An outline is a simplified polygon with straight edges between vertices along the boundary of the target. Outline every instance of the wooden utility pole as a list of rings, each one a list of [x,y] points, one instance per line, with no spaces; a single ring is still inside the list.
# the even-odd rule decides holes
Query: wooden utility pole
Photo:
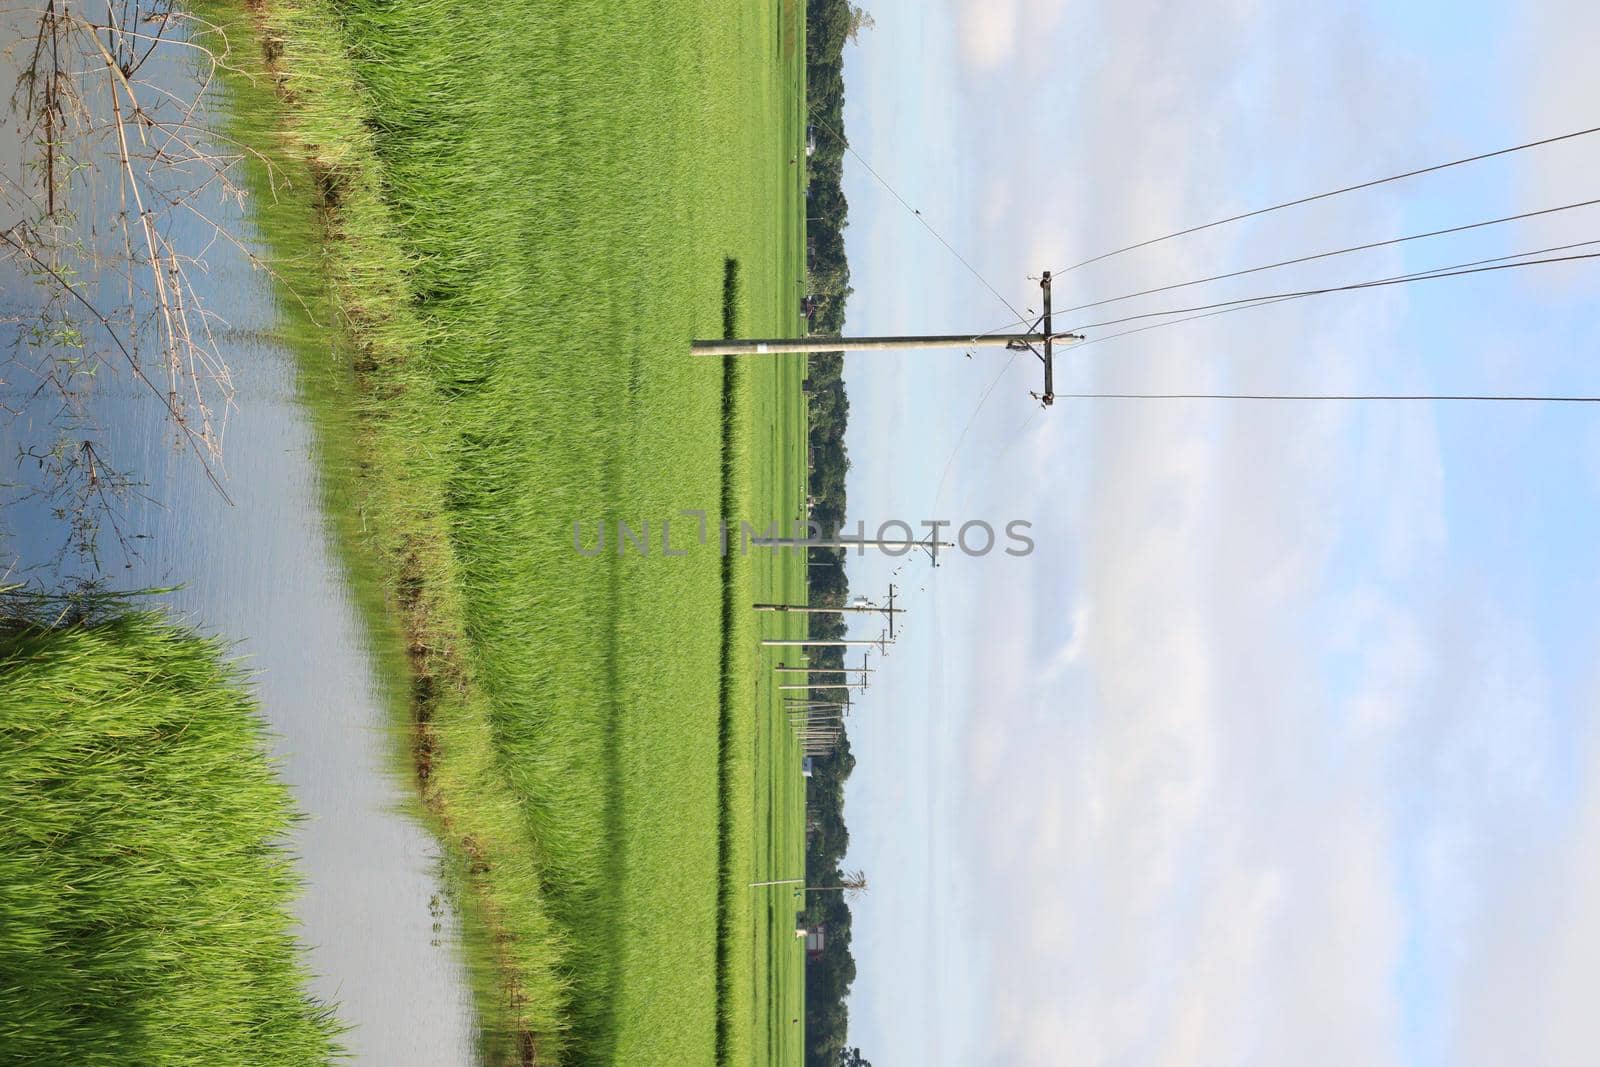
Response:
[[[737,339],[696,340],[691,342],[691,354],[703,356],[732,356],[937,349],[967,349],[997,346],[1015,349],[1045,343],[1074,343],[1082,340],[1081,335],[1071,334],[1050,335],[1042,332],[943,335],[914,335],[863,337],[813,336],[801,338]]]
[[[781,691],[808,692],[841,689],[848,689],[865,690],[868,686],[867,681],[864,679],[858,682],[852,681],[820,682],[800,684],[786,684],[776,687]]]
[[[849,709],[851,705],[847,694],[844,700],[792,701],[785,704],[785,709],[791,713],[822,709]]]
[[[1014,350],[1030,350],[1040,359],[1044,370],[1044,391],[1033,395],[1047,407],[1053,404],[1053,357],[1055,345],[1075,343],[1084,340],[1080,334],[1054,332],[1050,311],[1051,274],[1046,271],[1041,280],[1044,313],[1037,325],[1039,332],[859,337],[826,337],[696,340],[691,342],[691,354],[703,356],[740,356],[809,353],[891,351],[935,349],[967,349],[990,346],[1001,346]]]
[[[790,715],[817,710],[839,710],[847,713],[852,706],[851,694],[847,690],[840,698],[812,700],[805,699],[785,698],[785,709]]]
[[[883,635],[875,639],[849,639],[829,640],[765,638],[759,642],[763,647],[853,647],[864,646],[875,647],[886,654],[887,636]]]
[[[862,597],[849,605],[834,607],[814,607],[809,605],[778,603],[753,603],[753,610],[760,612],[770,612],[808,614],[881,614],[887,619],[889,636],[893,639],[895,616],[904,613],[906,609],[894,607],[896,593],[895,586],[890,583],[886,603],[882,605],[873,604]]]
[[[754,537],[749,540],[751,546],[772,547],[834,548],[875,548],[880,550],[921,548],[932,553],[939,548],[955,547],[955,543],[930,539],[914,540],[882,538],[782,538]]]

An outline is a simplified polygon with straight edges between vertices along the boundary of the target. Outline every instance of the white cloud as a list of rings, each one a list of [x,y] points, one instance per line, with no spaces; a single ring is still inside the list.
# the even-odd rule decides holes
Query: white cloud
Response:
[[[1582,0],[1545,0],[1525,7],[1525,21],[1508,43],[1526,74],[1514,99],[1520,106],[1513,118],[1514,135],[1507,143],[1556,135],[1595,126],[1594,100],[1600,99],[1600,67],[1593,62],[1593,42],[1600,39],[1600,8]],[[1511,158],[1506,164],[1513,169],[1517,195],[1513,201],[1534,208],[1550,207],[1594,198],[1592,175],[1600,171],[1600,135],[1591,135]],[[1591,210],[1553,215],[1527,225],[1523,231],[1531,235],[1526,247],[1534,248],[1569,243],[1577,230],[1594,230],[1598,212]],[[1585,293],[1592,282],[1592,271],[1554,269],[1524,281],[1531,292],[1550,285],[1567,292],[1583,285]]]
[[[1037,60],[1068,6],[1067,0],[951,0],[950,7],[958,29],[962,59],[977,71],[991,71],[1005,65]]]
[[[1370,495],[1353,488],[1350,412],[1174,406],[1061,406],[1044,417],[1083,425],[1046,431],[1022,461],[1040,478],[1028,497],[1073,549],[1043,567],[1080,576],[1064,602],[1053,579],[1035,574],[987,587],[975,611],[1031,624],[1016,656],[983,664],[972,691],[1016,703],[1015,731],[973,734],[971,840],[983,858],[975,898],[1007,902],[977,922],[974,937],[987,945],[1000,1062],[1023,1064],[1393,1063],[1396,1013],[1386,987],[1402,938],[1391,856],[1396,828],[1374,793],[1383,771],[1319,685],[1321,635],[1291,621],[1307,615],[1327,584],[1343,530],[1357,511],[1392,527],[1397,559],[1438,537],[1438,463],[1426,418],[1395,429],[1393,447],[1413,462],[1385,467]],[[1220,105],[1194,87],[1237,77],[1265,32],[1244,26],[1245,5],[1197,20],[1106,10],[1086,18],[1117,51],[1117,64],[1091,65],[1094,107],[1071,111],[1077,143],[1096,147],[1093,166],[1016,170],[1015,202],[1034,205],[1047,221],[1018,220],[1018,232],[1035,236],[1029,263],[1059,263],[1220,212],[1237,200],[1218,181],[1237,171],[1210,111]],[[1305,344],[1307,334],[1339,338],[1353,311],[1326,308],[1321,330],[1307,330],[1307,312],[1265,320],[1255,328],[1174,330],[1141,347],[1089,349],[1064,361],[1072,382],[1124,387],[1342,380],[1361,373],[1367,355],[1345,343]],[[1061,288],[1090,295],[1201,272],[1227,244],[1197,241],[1108,266],[1091,286],[1071,276]],[[1290,239],[1328,241],[1329,220],[1294,220]],[[1373,607],[1403,630],[1411,614],[1379,589]],[[1365,335],[1382,334],[1384,312],[1363,311]],[[1327,767],[1328,748],[1357,750],[1349,764]],[[1018,685],[1038,663],[1037,683]]]
[[[1593,991],[1600,986],[1600,733],[1593,733],[1579,755],[1576,770],[1581,789],[1574,820],[1553,833],[1528,826],[1491,869],[1473,872],[1487,888],[1489,900],[1479,913],[1472,938],[1463,938],[1461,966],[1455,973],[1456,1022],[1449,1035],[1449,1060],[1464,1067],[1487,1067],[1510,1063],[1535,1063],[1551,1067],[1577,1067],[1591,1063],[1600,1040],[1600,1017],[1593,1009]],[[1600,703],[1600,685],[1590,685],[1590,704]],[[1515,862],[1503,862],[1509,852]]]
[[[1014,57],[1019,11],[1018,0],[989,0],[989,2],[970,2],[958,6],[958,21],[963,58],[978,70],[989,70]]]
[[[1435,949],[1457,931],[1476,939],[1525,886],[1489,877],[1518,815],[1536,812],[1559,740],[1540,657],[1524,612],[1494,604],[1501,591],[1463,580],[1448,519],[1462,499],[1462,473],[1448,481],[1430,408],[1060,403],[1018,433],[1034,368],[1022,364],[997,390],[951,475],[966,512],[1031,516],[1041,548],[1027,568],[992,567],[940,589],[949,639],[930,654],[942,665],[973,646],[971,679],[947,704],[968,708],[954,767],[964,805],[933,820],[974,903],[960,926],[941,929],[940,945],[978,953],[979,1045],[885,1046],[875,1062],[1031,1064],[1396,1064],[1409,1054],[1396,973],[1411,962],[1422,900]],[[1269,201],[1427,161],[1418,136],[1437,100],[1415,90],[1421,73],[1350,11],[1266,8],[1243,2],[1194,9],[1118,4],[1072,5],[1052,35],[1032,35],[1017,3],[956,6],[968,63],[990,75],[957,84],[973,157],[1017,161],[979,169],[981,241],[956,241],[1009,296],[1021,274]],[[1294,303],[1065,354],[1057,387],[1331,389],[1424,381],[1403,317],[1406,296],[1394,291],[1371,299]],[[1056,306],[1401,230],[1390,197],[1356,197],[1146,250],[1059,279]],[[899,996],[889,975],[857,1024],[892,1014],[897,1035],[965,1009]],[[1547,943],[1514,926],[1473,965],[1526,973]],[[1595,871],[1568,859],[1587,829],[1554,846],[1538,874],[1593,894]],[[1528,898],[1527,907],[1569,917],[1590,960],[1600,928],[1574,896]],[[1562,971],[1531,987],[1556,1005],[1590,972],[1575,948]],[[1454,1017],[1484,1016],[1506,982],[1458,992]],[[1320,277],[1370,277],[1398,260],[1329,263]],[[1565,1048],[1579,1047],[1580,1023],[1547,1009]],[[1062,62],[1024,71],[1014,58],[1053,48]]]

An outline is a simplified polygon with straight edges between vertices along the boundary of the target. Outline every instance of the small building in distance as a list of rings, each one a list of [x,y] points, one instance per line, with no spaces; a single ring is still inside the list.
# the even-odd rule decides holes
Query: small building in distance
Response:
[[[823,954],[826,943],[826,923],[820,923],[813,927],[806,925],[804,912],[798,912],[796,916],[796,927],[795,931],[796,939],[804,941],[807,959],[817,959]]]
[[[802,758],[801,765],[801,770],[803,777],[810,778],[813,776],[814,766],[813,757],[807,756]]]

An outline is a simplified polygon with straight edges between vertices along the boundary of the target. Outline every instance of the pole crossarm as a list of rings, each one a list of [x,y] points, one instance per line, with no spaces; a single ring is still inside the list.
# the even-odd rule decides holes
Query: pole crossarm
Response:
[[[1041,279],[1042,298],[1043,304],[1042,327],[1045,337],[1042,357],[1044,380],[1043,392],[1040,397],[1041,404],[1046,407],[1053,405],[1054,401],[1053,378],[1053,350],[1054,338],[1052,334],[1051,272],[1045,270]]]

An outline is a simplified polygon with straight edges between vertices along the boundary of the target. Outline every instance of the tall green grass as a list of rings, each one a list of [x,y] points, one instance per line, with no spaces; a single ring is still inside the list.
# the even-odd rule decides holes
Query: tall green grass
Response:
[[[329,1007],[309,997],[288,905],[300,889],[291,856],[280,845],[294,818],[287,789],[273,776],[259,719],[239,673],[215,642],[198,638],[152,615],[134,614],[106,623],[49,628],[25,622],[0,625],[0,938],[0,1063],[73,1065],[320,1064],[336,1060],[338,1026]]]
[[[794,330],[802,259],[800,138],[801,6],[674,0],[649,5],[281,0],[257,12],[273,71],[238,91],[276,86],[284,177],[314,191],[315,253],[265,227],[294,286],[324,288],[350,346],[353,465],[361,550],[377,560],[392,611],[404,624],[414,677],[414,756],[427,804],[459,870],[477,965],[492,1058],[582,1063],[750,1063],[767,1016],[768,967],[785,968],[786,1014],[800,973],[792,955],[772,955],[770,931],[793,918],[755,907],[747,890],[758,834],[778,833],[788,853],[799,831],[798,778],[770,700],[755,701],[754,629],[740,609],[759,583],[794,577],[796,562],[724,564],[711,545],[676,559],[660,555],[661,521],[675,518],[675,545],[694,532],[682,509],[792,517],[804,467],[798,360],[749,368],[726,395],[723,363],[688,357],[688,340],[723,332],[726,263],[739,262],[738,319],[751,332]],[[652,555],[581,557],[573,548],[573,523],[649,523]],[[779,827],[771,822],[766,777],[777,776],[787,800]],[[782,477],[768,481],[765,450],[776,441]]]

